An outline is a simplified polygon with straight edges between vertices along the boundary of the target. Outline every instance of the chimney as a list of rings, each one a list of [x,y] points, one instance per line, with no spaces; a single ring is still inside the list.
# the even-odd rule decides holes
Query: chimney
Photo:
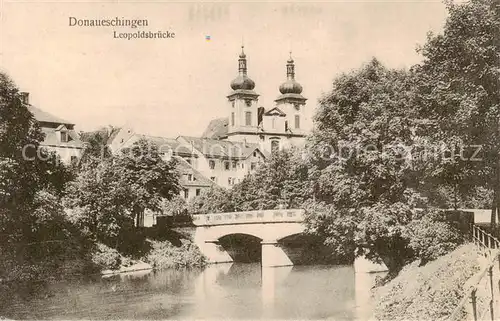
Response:
[[[21,92],[20,93],[19,92],[20,98],[23,104],[29,105],[29,93],[27,92]]]

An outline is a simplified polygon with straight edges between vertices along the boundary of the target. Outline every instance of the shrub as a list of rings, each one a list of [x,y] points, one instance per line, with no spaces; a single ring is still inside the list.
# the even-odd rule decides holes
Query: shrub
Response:
[[[116,269],[121,266],[122,261],[122,257],[118,251],[107,246],[101,243],[97,243],[97,248],[92,255],[92,259],[93,263],[97,265],[103,269]]]
[[[416,258],[420,259],[422,265],[452,251],[463,243],[463,239],[458,230],[445,220],[444,213],[435,210],[424,215],[419,219],[412,220],[404,230],[403,235],[409,242],[408,246],[413,250]]]
[[[151,265],[156,269],[186,267],[202,267],[206,265],[206,259],[200,251],[198,247],[190,241],[185,239],[181,240],[182,244],[181,246],[177,247],[173,245],[168,241],[151,241],[152,245],[152,250],[142,259]]]

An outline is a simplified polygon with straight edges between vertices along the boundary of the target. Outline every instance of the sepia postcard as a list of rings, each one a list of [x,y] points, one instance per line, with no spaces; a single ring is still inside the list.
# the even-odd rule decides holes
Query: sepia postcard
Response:
[[[500,3],[496,0],[402,0],[276,1],[0,0],[0,319],[11,320],[228,320],[497,320],[500,315],[500,227]]]

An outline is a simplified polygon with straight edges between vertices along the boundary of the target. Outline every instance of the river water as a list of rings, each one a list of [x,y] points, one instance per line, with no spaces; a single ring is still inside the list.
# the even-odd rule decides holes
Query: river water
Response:
[[[364,320],[370,317],[370,289],[375,278],[374,274],[354,273],[353,266],[303,266],[268,268],[261,268],[259,263],[214,264],[203,270],[168,270],[117,275],[107,278],[96,277],[90,280],[62,282],[46,286],[33,292],[25,290],[2,301],[0,316],[17,319],[278,319],[313,319]]]

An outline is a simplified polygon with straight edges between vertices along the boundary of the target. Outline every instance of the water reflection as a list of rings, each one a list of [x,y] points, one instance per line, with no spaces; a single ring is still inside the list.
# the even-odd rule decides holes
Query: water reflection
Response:
[[[317,319],[332,318],[338,320],[352,320],[362,318],[370,313],[360,313],[358,306],[369,306],[369,294],[373,277],[355,274],[352,266],[303,266],[268,268],[261,268],[259,264],[242,264],[237,263],[212,265],[203,270],[167,270],[148,273],[142,272],[81,281],[66,282],[50,285],[34,296],[3,296],[1,316],[10,318],[33,319],[286,319]]]

